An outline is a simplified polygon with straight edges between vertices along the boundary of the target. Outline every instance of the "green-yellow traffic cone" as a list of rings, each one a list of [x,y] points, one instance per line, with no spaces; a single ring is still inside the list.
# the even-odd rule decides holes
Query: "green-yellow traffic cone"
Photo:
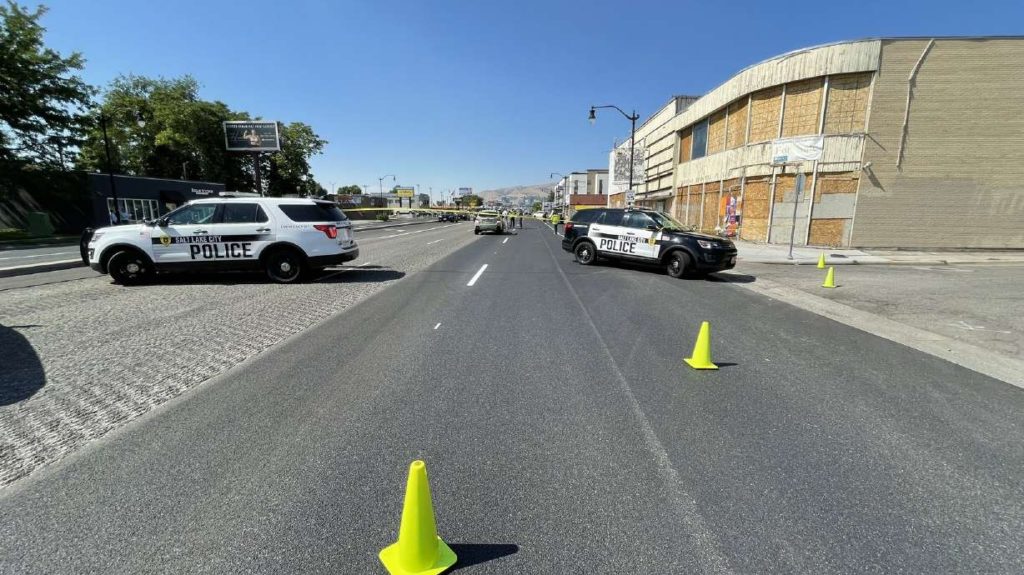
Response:
[[[826,265],[826,261],[824,252],[821,252],[817,265],[818,270],[819,269],[825,269]]]
[[[690,358],[683,359],[690,367],[700,370],[717,370],[718,366],[711,362],[710,337],[710,327],[709,322],[703,321],[692,353]]]
[[[834,267],[830,266],[827,273],[826,278],[821,287],[828,288],[836,288],[834,274]]]
[[[456,554],[449,547],[437,534],[435,520],[426,469],[424,461],[416,460],[410,466],[400,527],[398,541],[380,551],[379,558],[391,575],[438,575],[454,565],[457,560]]]

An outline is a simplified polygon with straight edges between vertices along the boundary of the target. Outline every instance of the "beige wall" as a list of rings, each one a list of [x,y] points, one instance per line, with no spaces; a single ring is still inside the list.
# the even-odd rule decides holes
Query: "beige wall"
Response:
[[[909,109],[909,122],[901,167],[897,167],[908,88],[908,77],[928,43],[928,39],[882,41],[881,60],[868,115],[868,137],[865,142],[863,161],[872,163],[860,176],[852,245],[868,247],[1024,247],[1024,77],[1020,68],[1024,59],[1024,39],[937,39],[923,60],[917,74]]]

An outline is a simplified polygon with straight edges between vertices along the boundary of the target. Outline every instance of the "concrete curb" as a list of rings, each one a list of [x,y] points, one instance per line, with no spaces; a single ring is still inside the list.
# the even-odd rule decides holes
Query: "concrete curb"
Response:
[[[920,266],[959,265],[1024,265],[1024,260],[967,260],[945,259],[899,260],[889,260],[881,259],[877,261],[864,261],[853,258],[845,259],[841,261],[827,261],[825,265],[832,266],[859,265],[884,265],[899,266],[903,265]],[[797,260],[793,261],[761,258],[745,258],[740,255],[737,259],[737,263],[748,263],[803,266],[808,265],[817,265],[817,260]]]
[[[64,260],[54,262],[50,262],[0,268],[0,278],[24,275],[54,271],[79,267],[86,267],[80,258]]]

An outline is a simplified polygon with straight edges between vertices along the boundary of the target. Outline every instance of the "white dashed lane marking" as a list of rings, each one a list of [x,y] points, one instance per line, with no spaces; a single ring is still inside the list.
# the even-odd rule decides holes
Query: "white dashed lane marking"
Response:
[[[474,286],[477,281],[486,269],[488,266],[488,264],[484,264],[476,273],[466,285],[470,287]]]

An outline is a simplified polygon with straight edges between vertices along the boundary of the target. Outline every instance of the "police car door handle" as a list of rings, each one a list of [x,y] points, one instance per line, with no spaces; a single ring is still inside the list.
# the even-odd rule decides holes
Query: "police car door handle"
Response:
[[[260,228],[255,230],[257,231],[255,232],[264,233],[269,232],[272,230],[269,228]]]
[[[206,230],[196,230],[191,233],[195,234],[206,234],[209,232]]]

